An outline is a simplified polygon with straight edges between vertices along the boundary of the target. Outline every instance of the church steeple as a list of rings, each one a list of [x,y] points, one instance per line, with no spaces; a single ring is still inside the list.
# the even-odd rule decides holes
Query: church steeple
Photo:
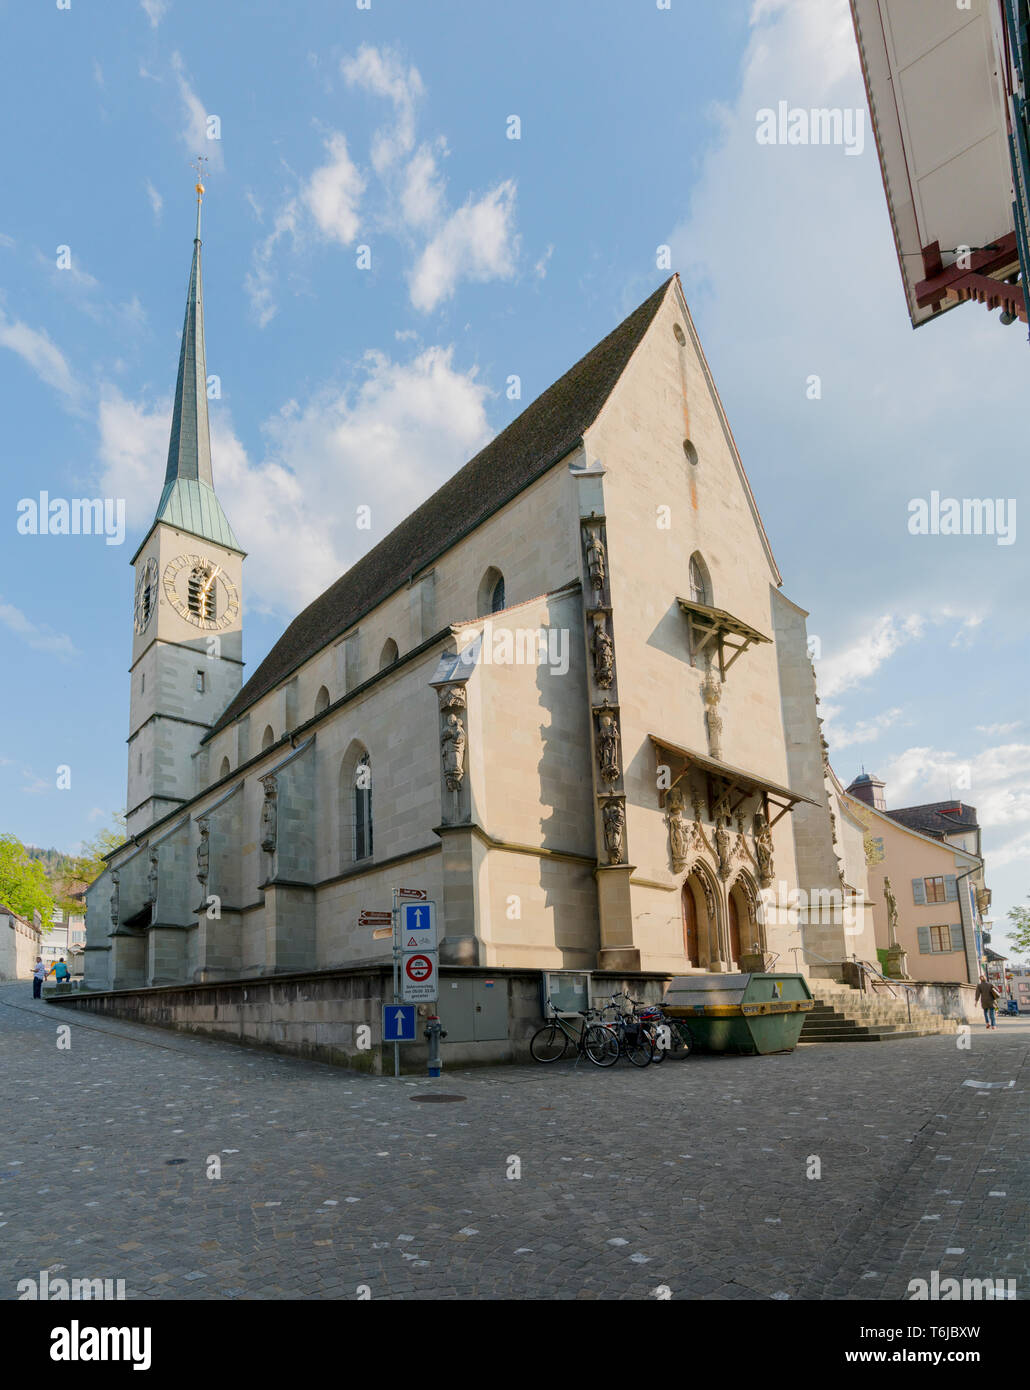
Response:
[[[199,178],[200,166],[198,159],[197,221],[180,353],[164,486],[154,518],[236,550],[241,549],[214,491],[209,427],[201,256],[200,219],[204,187]]]

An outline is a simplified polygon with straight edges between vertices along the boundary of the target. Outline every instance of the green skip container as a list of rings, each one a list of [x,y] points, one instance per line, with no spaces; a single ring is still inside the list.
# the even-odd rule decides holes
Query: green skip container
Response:
[[[687,1021],[697,1050],[720,1053],[765,1054],[793,1050],[797,1045],[807,1012],[813,1008],[814,1000],[805,978],[801,974],[779,973],[707,973],[676,977],[669,984],[663,1004],[669,1015]]]

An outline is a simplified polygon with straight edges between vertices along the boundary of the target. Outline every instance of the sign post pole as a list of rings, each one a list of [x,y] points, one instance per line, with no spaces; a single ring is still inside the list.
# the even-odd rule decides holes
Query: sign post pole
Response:
[[[393,888],[392,920],[393,932],[393,1001],[395,1005],[400,1003],[400,991],[399,968],[400,955],[399,926],[400,917],[397,899],[397,889]],[[395,1041],[393,1046],[394,1056],[394,1070],[395,1080],[400,1078],[400,1058],[399,1043]]]

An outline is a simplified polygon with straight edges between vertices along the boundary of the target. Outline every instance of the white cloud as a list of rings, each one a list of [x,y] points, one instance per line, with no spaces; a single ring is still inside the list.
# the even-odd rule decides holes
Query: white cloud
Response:
[[[80,654],[69,636],[57,633],[47,626],[31,621],[21,610],[0,600],[0,623],[25,641],[31,648],[54,655],[63,660],[70,660]]]
[[[883,731],[895,724],[903,713],[902,708],[892,708],[868,720],[860,720],[848,729],[838,725],[835,721],[840,712],[838,707],[821,704],[820,712],[824,720],[824,733],[832,753],[856,743],[869,743],[878,739]]]
[[[1007,723],[999,723],[988,725],[977,725],[976,730],[989,736],[1002,736],[1013,732],[1023,726],[1024,721],[1018,720]]]
[[[140,0],[141,7],[147,15],[152,27],[157,28],[168,8],[168,0]]]
[[[325,142],[329,157],[328,162],[314,171],[301,195],[303,202],[312,214],[321,234],[348,247],[354,240],[359,227],[358,205],[366,184],[349,155],[345,135],[333,132]]]
[[[401,211],[405,222],[413,228],[420,229],[430,227],[438,221],[444,209],[444,183],[437,169],[437,152],[446,153],[445,141],[439,140],[436,151],[429,143],[421,145],[405,168],[400,196]]]
[[[20,321],[10,321],[0,309],[0,347],[5,347],[16,353],[40,378],[72,402],[79,397],[80,387],[73,375],[63,354],[43,330],[36,330]]]
[[[155,221],[160,221],[163,207],[163,199],[148,177],[145,182],[145,186],[151,205],[153,214]]]
[[[514,231],[515,184],[507,179],[475,203],[469,198],[463,207],[453,213],[424,249],[409,278],[411,301],[416,308],[427,313],[452,296],[460,279],[484,281],[494,278],[509,278],[514,275],[518,241]]]
[[[208,116],[216,114],[208,111],[186,77],[183,59],[177,51],[171,56],[171,65],[176,77],[185,113],[186,123],[180,137],[192,155],[200,154],[207,158],[211,169],[223,169],[221,139],[208,139]]]
[[[388,49],[379,50],[367,44],[361,46],[356,57],[342,60],[341,71],[349,84],[389,100],[394,106],[394,125],[377,131],[373,139],[371,156],[374,169],[381,175],[401,158],[409,154],[414,147],[415,107],[425,92],[422,78],[414,66],[406,68],[399,55]]]
[[[831,699],[873,675],[886,660],[903,645],[922,636],[924,628],[924,619],[916,614],[902,619],[886,613],[876,620],[849,646],[822,659],[818,667],[818,687],[820,695]]]
[[[276,314],[277,308],[274,292],[276,281],[272,266],[274,254],[279,241],[285,236],[297,237],[298,207],[296,200],[290,200],[278,213],[271,233],[255,247],[252,257],[251,268],[245,277],[245,286],[250,300],[252,312],[260,327],[264,328]]]
[[[456,371],[451,348],[429,347],[404,364],[372,352],[365,357],[363,382],[346,390],[328,386],[303,405],[290,401],[263,426],[268,452],[260,463],[253,462],[233,430],[224,406],[212,412],[212,457],[217,493],[248,557],[243,575],[247,606],[289,619],[331,583],[486,442],[490,434],[484,408],[487,392],[471,372]],[[125,496],[128,525],[141,530],[151,521],[160,491],[170,423],[170,399],[154,403],[131,402],[110,386],[103,393],[99,415],[101,486],[106,495]],[[357,508],[371,507],[372,529],[357,529]]]

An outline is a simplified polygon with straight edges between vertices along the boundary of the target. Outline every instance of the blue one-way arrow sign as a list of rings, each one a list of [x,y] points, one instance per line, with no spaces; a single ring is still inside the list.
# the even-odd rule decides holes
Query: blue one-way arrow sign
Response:
[[[437,937],[435,903],[431,902],[422,903],[404,903],[401,907],[400,938],[401,950],[406,953],[413,951],[434,951],[437,947]]]
[[[416,1034],[416,1006],[412,1004],[383,1004],[383,1042],[397,1042],[414,1041]]]

